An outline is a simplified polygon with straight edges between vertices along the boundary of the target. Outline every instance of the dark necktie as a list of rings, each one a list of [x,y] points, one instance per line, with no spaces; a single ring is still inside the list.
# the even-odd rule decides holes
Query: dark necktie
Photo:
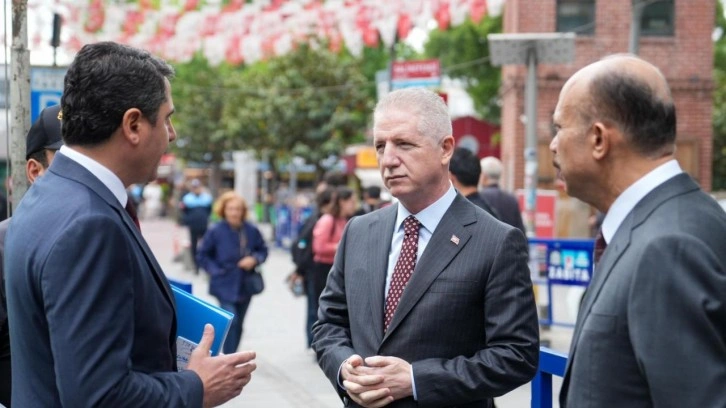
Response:
[[[140,224],[136,211],[135,207],[132,201],[133,200],[127,199],[127,205],[126,203],[125,209],[132,219],[134,223],[140,231]]]
[[[386,304],[384,318],[384,331],[387,330],[397,307],[404,290],[415,268],[417,257],[418,243],[420,223],[412,214],[404,220],[404,238],[401,250],[393,272],[386,300]]]
[[[597,265],[605,250],[607,246],[607,244],[602,234],[602,230],[599,230],[595,240],[594,249],[593,254],[594,264]]]

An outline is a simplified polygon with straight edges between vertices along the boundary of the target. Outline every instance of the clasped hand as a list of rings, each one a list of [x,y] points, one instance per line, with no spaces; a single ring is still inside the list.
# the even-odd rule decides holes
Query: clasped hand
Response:
[[[383,407],[396,400],[413,395],[411,380],[411,364],[397,357],[379,356],[368,357],[364,361],[359,355],[353,355],[344,362],[341,368],[342,383],[351,399],[361,406],[368,408],[374,408]]]
[[[257,261],[254,256],[246,256],[239,260],[237,266],[240,268],[244,270],[249,271],[253,269],[257,265]]]

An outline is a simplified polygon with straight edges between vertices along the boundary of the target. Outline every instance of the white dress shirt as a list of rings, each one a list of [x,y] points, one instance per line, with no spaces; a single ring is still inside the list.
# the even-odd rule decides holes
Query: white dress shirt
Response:
[[[98,162],[87,156],[65,145],[60,148],[59,152],[88,170],[106,186],[113,194],[121,204],[122,207],[125,207],[128,199],[128,195],[122,181],[110,170]]]
[[[602,233],[606,243],[610,243],[613,237],[624,220],[637,204],[648,194],[660,185],[683,172],[677,161],[673,159],[659,166],[635,182],[619,195],[608,211],[602,223]]]

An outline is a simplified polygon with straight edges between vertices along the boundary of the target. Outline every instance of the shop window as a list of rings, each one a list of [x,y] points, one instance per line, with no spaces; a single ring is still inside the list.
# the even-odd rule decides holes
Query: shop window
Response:
[[[674,0],[659,0],[647,5],[643,10],[641,18],[641,36],[674,36]]]
[[[595,27],[595,0],[557,0],[557,32],[574,32],[578,35],[593,35]]]

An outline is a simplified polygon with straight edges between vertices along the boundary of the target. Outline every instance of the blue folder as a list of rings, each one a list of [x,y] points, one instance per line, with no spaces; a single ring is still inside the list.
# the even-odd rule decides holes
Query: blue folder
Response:
[[[228,333],[234,314],[211,304],[172,284],[172,289],[176,303],[177,329],[177,335],[197,344],[201,339],[205,324],[209,323],[214,327],[215,333],[215,337],[211,349],[212,355],[217,355]]]

